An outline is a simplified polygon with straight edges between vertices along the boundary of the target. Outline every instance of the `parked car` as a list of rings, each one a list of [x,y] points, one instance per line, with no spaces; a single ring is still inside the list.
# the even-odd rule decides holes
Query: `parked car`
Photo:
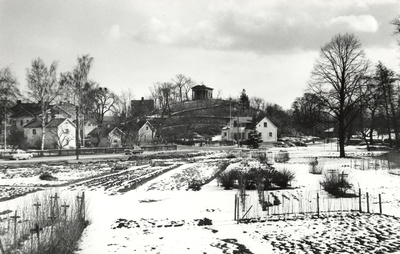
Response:
[[[33,158],[33,154],[31,153],[27,153],[27,152],[23,150],[17,149],[17,150],[12,152],[10,156],[10,159],[13,160],[18,160],[23,159],[28,160],[32,158]]]
[[[285,145],[286,147],[285,142],[281,141],[276,141],[278,142],[274,142],[274,146],[277,147],[285,147]]]
[[[137,146],[136,146],[134,147],[132,148],[134,149],[125,149],[124,151],[125,155],[130,155],[143,153],[144,150],[141,148]]]
[[[293,142],[296,146],[300,146],[307,147],[307,144],[305,142],[301,141],[295,141]]]

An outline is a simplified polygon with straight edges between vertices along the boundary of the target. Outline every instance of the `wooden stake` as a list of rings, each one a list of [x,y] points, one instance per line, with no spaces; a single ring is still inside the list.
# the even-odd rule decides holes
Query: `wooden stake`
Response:
[[[361,214],[362,210],[361,195],[361,188],[359,188],[359,211]]]
[[[317,191],[317,215],[319,218],[320,214],[319,199],[319,194]]]
[[[367,191],[366,195],[367,203],[367,213],[370,213],[369,202],[369,194]]]
[[[10,217],[14,220],[14,247],[16,250],[17,246],[17,219],[21,217],[19,216],[17,216],[17,211],[15,211],[15,215]]]
[[[382,205],[381,198],[381,194],[379,194],[379,206],[380,214],[382,214]]]
[[[237,203],[237,194],[235,194],[234,210],[234,221],[236,221],[236,217]]]

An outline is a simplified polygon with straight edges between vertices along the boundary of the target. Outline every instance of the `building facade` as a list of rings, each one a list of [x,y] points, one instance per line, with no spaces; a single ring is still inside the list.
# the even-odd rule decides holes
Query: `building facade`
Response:
[[[264,142],[276,142],[277,140],[277,132],[278,128],[266,117],[264,117],[261,121],[257,123],[256,128],[256,132],[257,130],[260,134],[261,132],[261,138],[263,141]]]
[[[213,97],[213,88],[208,87],[204,85],[198,85],[191,88],[192,90],[192,100],[203,100],[212,99]]]

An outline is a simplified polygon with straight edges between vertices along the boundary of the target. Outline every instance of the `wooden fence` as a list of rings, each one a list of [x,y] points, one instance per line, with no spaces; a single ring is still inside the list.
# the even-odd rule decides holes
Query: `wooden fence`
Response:
[[[79,148],[79,155],[84,155],[105,154],[114,154],[123,153],[127,149],[133,149],[130,147],[100,147],[96,148]],[[28,150],[28,152],[32,153],[34,157],[60,156],[71,156],[76,155],[76,149],[48,149],[46,150]],[[142,146],[141,148],[145,151],[156,151],[173,150],[177,150],[177,145],[156,145],[152,146]],[[11,154],[8,152],[0,151],[0,158],[8,158]]]
[[[323,191],[317,190],[313,191],[291,190],[267,191],[258,192],[256,191],[246,191],[235,195],[234,214],[234,220],[239,221],[256,220],[254,221],[262,220],[283,219],[297,217],[303,217],[308,214],[318,215],[327,214],[334,212],[355,212],[382,213],[382,201],[381,194],[372,194],[367,192],[363,193],[360,189],[353,197],[335,198]]]

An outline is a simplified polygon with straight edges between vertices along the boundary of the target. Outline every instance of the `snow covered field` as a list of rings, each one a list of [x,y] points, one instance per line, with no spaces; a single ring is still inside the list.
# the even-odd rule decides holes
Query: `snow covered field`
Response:
[[[340,253],[400,253],[400,176],[389,174],[388,170],[376,170],[362,171],[354,158],[375,155],[357,147],[347,147],[347,151],[354,159],[339,159],[336,147],[317,145],[303,148],[285,148],[289,153],[290,159],[288,163],[274,163],[275,168],[287,168],[296,172],[296,178],[291,185],[298,187],[292,193],[318,191],[323,192],[319,185],[320,175],[313,175],[308,172],[310,158],[318,157],[325,170],[334,169],[345,171],[356,192],[360,187],[364,194],[367,190],[374,197],[370,204],[376,203],[376,195],[381,193],[383,202],[382,207],[384,215],[360,213],[340,213],[324,214],[318,218],[312,214],[296,219],[237,224],[234,220],[234,198],[238,190],[224,190],[215,179],[202,187],[200,191],[187,190],[188,184],[193,180],[207,180],[217,171],[220,160],[227,160],[227,152],[215,151],[183,161],[171,160],[171,164],[147,166],[133,166],[112,178],[106,178],[99,180],[52,189],[47,187],[46,192],[73,196],[84,191],[88,201],[88,216],[91,224],[84,231],[77,253],[81,254],[104,253]],[[139,170],[147,170],[151,173],[162,167],[170,167],[174,167],[151,180],[133,187],[132,182]],[[7,209],[12,210],[33,197],[37,193],[0,203],[0,212]],[[267,151],[274,153],[281,149],[273,148]],[[105,188],[108,181],[113,183],[110,188]],[[38,180],[33,178],[32,183]]]

